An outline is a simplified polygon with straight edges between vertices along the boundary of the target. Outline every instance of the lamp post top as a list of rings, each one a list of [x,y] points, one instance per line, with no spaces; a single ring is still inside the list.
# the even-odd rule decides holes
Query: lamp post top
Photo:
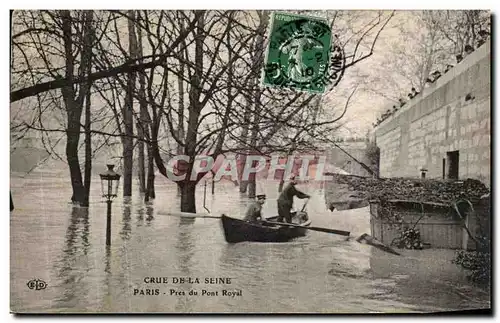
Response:
[[[106,180],[119,180],[121,176],[122,175],[120,175],[114,171],[114,166],[116,165],[111,164],[107,164],[108,169],[103,173],[100,174],[101,179]]]

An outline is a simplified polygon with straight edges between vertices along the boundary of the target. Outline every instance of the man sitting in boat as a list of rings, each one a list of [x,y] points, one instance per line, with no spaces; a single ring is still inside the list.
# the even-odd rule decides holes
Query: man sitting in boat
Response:
[[[278,217],[277,221],[282,223],[284,218],[287,223],[292,223],[292,218],[291,211],[293,204],[293,197],[295,196],[299,198],[299,199],[310,198],[310,195],[304,193],[296,189],[297,182],[295,176],[292,177],[289,184],[284,188],[279,197],[277,202],[278,206]]]
[[[263,219],[261,214],[262,206],[265,202],[266,198],[266,195],[262,194],[261,195],[257,195],[257,201],[253,202],[248,208],[245,215],[244,220],[247,221],[251,222],[255,222],[259,221]]]

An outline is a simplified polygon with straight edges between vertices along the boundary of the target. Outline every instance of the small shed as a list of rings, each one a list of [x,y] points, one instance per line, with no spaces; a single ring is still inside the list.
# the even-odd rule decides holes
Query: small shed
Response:
[[[475,243],[469,236],[468,230],[473,236],[477,236],[478,228],[477,217],[473,216],[474,208],[460,206],[459,212],[451,205],[441,203],[413,201],[409,200],[370,200],[370,223],[372,236],[384,243],[390,245],[396,238],[400,237],[401,231],[405,228],[414,228],[419,230],[422,241],[429,244],[431,248],[464,249],[475,249]]]

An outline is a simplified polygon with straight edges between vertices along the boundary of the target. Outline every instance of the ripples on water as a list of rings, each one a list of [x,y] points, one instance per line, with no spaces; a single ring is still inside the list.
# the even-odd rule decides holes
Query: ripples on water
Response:
[[[11,213],[11,309],[15,311],[74,312],[316,312],[345,313],[438,311],[489,307],[488,293],[465,283],[463,272],[450,263],[454,252],[446,250],[404,251],[405,257],[393,256],[335,235],[314,232],[288,243],[250,243],[226,244],[219,221],[214,219],[188,219],[162,215],[157,212],[179,209],[176,187],[162,178],[157,181],[157,199],[151,203],[143,203],[138,195],[128,202],[119,197],[113,204],[112,245],[109,250],[105,246],[106,205],[100,202],[99,178],[94,179],[90,208],[74,208],[66,203],[70,196],[70,186],[66,179],[52,175],[34,174],[25,179],[11,177],[11,186],[16,210]],[[143,278],[150,277],[231,277],[230,289],[242,289],[243,297],[132,296],[133,288],[160,288],[166,291],[174,285],[143,284]],[[311,186],[302,186],[303,190],[314,195],[307,208],[314,225],[350,230],[354,236],[369,231],[369,216],[366,208],[332,213],[326,210],[321,191]],[[215,197],[207,193],[207,207],[215,214],[225,213],[240,217],[249,202],[232,183],[218,183]],[[277,182],[258,187],[269,196],[263,212],[267,216],[275,215]],[[48,283],[47,290],[35,292],[26,288],[26,281],[38,277]],[[211,285],[182,284],[174,287],[187,293],[191,289],[222,289]],[[197,194],[197,210],[202,213],[203,185],[199,186]],[[303,201],[296,201],[298,208]]]

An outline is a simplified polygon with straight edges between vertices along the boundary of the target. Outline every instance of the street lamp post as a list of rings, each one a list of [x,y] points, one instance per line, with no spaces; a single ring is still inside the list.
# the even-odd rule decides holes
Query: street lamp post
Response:
[[[119,183],[120,175],[113,171],[114,165],[112,164],[107,164],[108,170],[100,175],[101,181],[102,197],[106,198],[107,206],[107,216],[106,239],[106,244],[108,247],[111,243],[111,206],[113,198],[117,197],[118,187]]]

